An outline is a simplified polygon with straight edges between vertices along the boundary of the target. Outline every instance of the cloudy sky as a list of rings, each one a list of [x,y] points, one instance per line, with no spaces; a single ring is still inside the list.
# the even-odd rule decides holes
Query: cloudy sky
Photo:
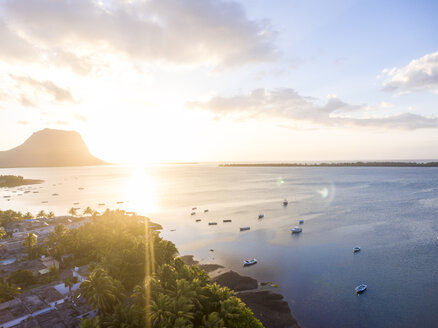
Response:
[[[47,127],[79,131],[94,155],[113,162],[175,161],[262,161],[413,159],[438,159],[438,3],[434,1],[331,1],[229,0],[0,0],[0,151],[19,145],[33,132]]]

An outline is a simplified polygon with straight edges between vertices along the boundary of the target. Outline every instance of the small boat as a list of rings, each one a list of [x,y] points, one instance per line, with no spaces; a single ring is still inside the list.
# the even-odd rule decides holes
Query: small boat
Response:
[[[244,266],[248,266],[253,265],[257,263],[257,260],[255,259],[251,259],[253,260],[245,260],[243,263]]]
[[[258,219],[260,219],[264,218],[264,214],[259,214],[258,217]]]
[[[250,230],[250,227],[240,227],[240,231],[243,231]]]
[[[232,222],[232,220],[230,219],[224,219],[223,222],[226,223]]]
[[[48,201],[42,201],[42,203],[48,203]]]
[[[209,222],[208,225],[217,225],[217,222]]]
[[[171,233],[172,232],[176,231],[176,229],[170,229]]]
[[[200,219],[196,219],[196,222],[200,222],[202,220]]]
[[[117,201],[117,204],[121,204],[125,202],[123,201]]]
[[[208,209],[205,209],[204,212],[205,213],[209,211]]]
[[[299,224],[303,224],[304,222],[304,220],[299,220]]]
[[[191,214],[192,216],[196,214],[196,212],[192,212]]]
[[[354,247],[353,249],[353,253],[359,252],[361,249],[360,247]]]
[[[210,252],[214,252],[214,250],[212,249],[210,249]]]
[[[355,288],[355,292],[358,294],[363,292],[367,289],[367,285],[366,284],[362,284],[356,287]]]
[[[58,194],[57,193],[53,193],[52,196],[58,196]]]
[[[193,211],[197,209],[197,207],[193,207],[192,210]]]
[[[299,227],[295,226],[297,227],[295,227],[292,229],[291,230],[292,233],[298,233],[302,232],[303,229]]]
[[[288,204],[288,203],[287,199],[284,199],[283,204],[283,206],[287,206]]]
[[[84,188],[83,187],[79,187],[78,190],[84,190]]]
[[[105,206],[105,203],[99,203],[98,206]]]
[[[74,205],[79,205],[79,202],[75,202],[75,203],[72,204]]]

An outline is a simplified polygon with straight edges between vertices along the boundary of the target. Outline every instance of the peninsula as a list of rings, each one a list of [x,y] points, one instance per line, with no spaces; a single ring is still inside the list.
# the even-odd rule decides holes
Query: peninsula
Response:
[[[219,164],[220,167],[438,167],[438,162],[397,162],[389,161],[383,162],[375,161],[373,162],[344,162],[334,163],[336,162],[328,163],[241,163]]]
[[[0,168],[35,167],[51,167],[74,166],[103,165],[105,162],[91,155],[85,143],[79,133],[72,131],[49,129],[45,129],[34,133],[21,145],[12,149],[5,151],[0,151]]]
[[[25,185],[38,184],[43,182],[43,180],[31,179],[25,179],[21,176],[9,175],[0,175],[0,188],[7,187],[15,187]]]

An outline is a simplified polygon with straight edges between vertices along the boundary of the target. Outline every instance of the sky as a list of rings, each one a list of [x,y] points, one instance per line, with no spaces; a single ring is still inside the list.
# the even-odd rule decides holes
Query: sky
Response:
[[[7,150],[20,144],[34,132],[46,128],[76,130],[81,134],[93,155],[114,163],[209,161],[284,161],[438,159],[438,1],[368,1],[192,0],[0,0],[0,150]]]

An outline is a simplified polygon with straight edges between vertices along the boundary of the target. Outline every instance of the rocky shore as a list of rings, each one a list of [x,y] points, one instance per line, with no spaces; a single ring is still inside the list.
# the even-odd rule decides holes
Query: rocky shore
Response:
[[[292,315],[288,304],[281,294],[273,292],[269,283],[265,287],[261,287],[256,279],[247,276],[243,276],[236,272],[216,264],[200,264],[198,261],[194,260],[192,255],[187,255],[181,257],[185,264],[190,265],[195,265],[203,269],[209,274],[211,281],[234,290],[237,296],[252,310],[254,314],[262,323],[267,328],[300,328],[299,324]]]

